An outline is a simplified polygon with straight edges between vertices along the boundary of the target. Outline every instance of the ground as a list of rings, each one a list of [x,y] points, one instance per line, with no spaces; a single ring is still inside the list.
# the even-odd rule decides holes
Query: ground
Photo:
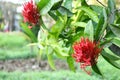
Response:
[[[25,72],[33,70],[31,71],[36,71],[47,70],[45,71],[50,70],[52,70],[47,61],[48,60],[39,60],[36,58],[31,58],[29,59],[22,59],[8,60],[1,60],[0,63],[0,70],[3,71],[7,71],[8,72],[19,71],[17,70]],[[67,69],[68,71],[68,66],[65,62],[65,61],[56,60],[55,63],[57,71],[58,70],[63,69]]]

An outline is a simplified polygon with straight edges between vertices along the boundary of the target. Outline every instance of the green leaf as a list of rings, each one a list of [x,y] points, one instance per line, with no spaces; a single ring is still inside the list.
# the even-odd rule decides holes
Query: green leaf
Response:
[[[118,56],[120,56],[120,47],[114,44],[112,44],[109,48],[112,52]]]
[[[115,0],[108,0],[108,8],[110,12],[108,13],[110,14],[109,19],[109,23],[112,24],[114,22],[115,18],[115,13],[116,7]]]
[[[84,6],[88,6],[88,3],[87,5],[86,0],[81,0],[81,5]]]
[[[100,32],[100,37],[103,37],[104,36],[104,32],[106,29],[108,25],[108,20],[107,13],[105,8],[103,8],[103,10],[104,22],[103,26]]]
[[[55,66],[53,59],[53,49],[49,46],[48,45],[45,47],[48,60],[48,62],[51,68],[54,70],[56,69]]]
[[[101,41],[100,46],[104,46],[104,48],[107,47],[109,47],[113,39],[114,38],[107,38],[103,41]]]
[[[120,17],[118,15],[117,17],[116,24],[119,24],[120,22]],[[119,13],[118,12],[118,14],[119,14]]]
[[[70,10],[71,12],[72,8],[72,1],[74,0],[65,0],[64,5],[64,7]]]
[[[62,48],[56,45],[51,45],[54,51],[58,57],[63,58],[67,58],[69,56],[67,52],[68,51],[63,50],[66,48]]]
[[[95,40],[99,40],[101,31],[103,27],[104,21],[104,17],[102,15],[97,25],[95,32]]]
[[[85,28],[87,24],[84,22],[76,22],[71,24],[73,25],[71,26],[77,26]]]
[[[45,3],[44,7],[40,10],[40,14],[43,15],[47,14],[54,4],[60,1],[61,0],[48,0],[47,3]],[[42,2],[42,1],[46,2],[46,0],[43,0],[39,2],[43,3]]]
[[[114,54],[109,48],[104,48],[104,51],[102,53],[105,57],[109,57],[110,59],[114,61],[119,60],[120,60],[120,57],[119,57],[115,55]]]
[[[27,24],[21,23],[21,26],[26,35],[30,38],[32,42],[37,42],[37,38],[33,32],[29,29]]]
[[[40,14],[43,15],[47,14],[47,12],[51,9],[54,4],[54,1],[53,0],[49,0],[47,4],[40,10]]]
[[[70,45],[74,43],[76,41],[80,39],[82,35],[83,37],[84,33],[85,32],[81,31],[77,33],[73,36],[71,37],[70,38],[67,44],[67,45],[71,44]]]
[[[112,40],[112,43],[120,47],[120,38],[116,37]]]
[[[71,70],[75,72],[75,69],[74,60],[71,55],[73,54],[73,50],[71,46],[70,48],[69,51],[69,56],[67,58],[67,62],[70,69]]]
[[[106,38],[115,37],[114,33],[110,30],[109,32],[108,30],[105,36]]]
[[[108,0],[108,7],[112,13],[113,11],[114,13],[114,11],[116,7],[115,0]]]
[[[62,5],[63,1],[64,0],[59,0],[61,1],[56,2],[51,9],[52,10],[56,10],[57,9]]]
[[[97,65],[98,64],[94,64],[92,67],[93,70],[98,74],[102,76],[103,76]]]
[[[53,25],[51,29],[51,34],[52,32],[55,39],[56,37],[56,40],[65,26],[65,21],[59,18],[56,23],[56,24]]]
[[[92,9],[93,10],[99,15],[102,14],[103,7],[98,5],[90,5],[90,6]]]
[[[46,5],[47,5],[50,0],[40,0],[37,5],[39,10],[40,10]]]
[[[85,36],[89,38],[89,39],[93,41],[94,39],[94,33],[92,21],[90,20],[87,24],[84,31]]]
[[[113,25],[109,25],[109,26],[111,30],[116,36],[120,38],[120,26]]]
[[[120,69],[120,64],[117,63],[111,59],[107,56],[106,56],[103,54],[102,53],[103,58],[109,63],[113,66],[119,69]]]
[[[82,21],[82,17],[83,17],[85,12],[83,11],[78,10],[77,14],[76,12],[75,22],[77,22]]]
[[[62,6],[57,10],[63,15],[67,15],[69,17],[73,16],[73,13],[68,9]]]
[[[85,32],[81,31],[77,33],[72,37],[72,40],[73,42],[79,39],[81,38],[79,37],[81,37],[85,34],[83,33]]]
[[[67,62],[70,69],[71,70],[75,72],[74,59],[70,56],[68,57],[67,58]]]
[[[55,14],[53,13],[55,12],[50,11],[48,13],[56,22],[58,18],[59,17]]]
[[[48,44],[58,57],[62,58],[66,58],[70,55],[68,55],[68,51],[69,47],[68,48],[64,47],[63,48],[63,44],[62,46],[63,42],[59,42],[59,43],[55,40],[57,39],[49,38],[48,43],[47,41],[47,46]],[[50,50],[49,51],[50,53]]]
[[[104,20],[105,22],[108,18],[107,13],[107,11],[104,7],[103,10],[102,9],[103,12]]]
[[[50,66],[53,70],[56,70],[55,65],[53,59],[52,52],[51,54],[47,54],[48,62]]]
[[[38,45],[40,46],[39,52],[39,56],[41,60],[42,59],[42,55],[44,51],[43,46],[42,45]],[[42,47],[42,48],[41,49],[41,47]]]
[[[113,44],[109,47],[116,55],[120,56],[120,38],[116,37],[114,37],[114,39],[112,41]]]
[[[97,23],[98,23],[99,19],[97,13],[88,7],[83,6],[82,5],[79,9],[83,10],[91,19]]]

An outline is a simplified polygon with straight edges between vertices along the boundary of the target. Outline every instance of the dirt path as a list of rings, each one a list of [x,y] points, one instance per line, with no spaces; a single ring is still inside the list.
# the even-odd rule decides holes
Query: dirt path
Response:
[[[22,71],[27,71],[32,70],[33,71],[38,70],[36,71],[47,70],[52,70],[49,65],[47,61],[45,60],[38,61],[37,59],[33,58],[31,59],[22,59],[10,60],[0,61],[0,70],[2,70],[10,72],[19,70]],[[67,63],[63,61],[56,60],[55,62],[56,68],[57,69],[68,69]]]

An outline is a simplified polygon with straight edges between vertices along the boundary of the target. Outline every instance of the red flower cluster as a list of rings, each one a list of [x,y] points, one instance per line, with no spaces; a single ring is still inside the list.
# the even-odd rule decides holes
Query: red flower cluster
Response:
[[[81,69],[85,70],[88,74],[89,74],[85,69],[86,66],[91,66],[97,63],[96,62],[96,61],[100,52],[101,52],[102,48],[99,48],[99,43],[97,43],[90,41],[88,38],[84,39],[86,38],[81,38],[81,41],[76,43],[73,45],[74,53],[72,56],[73,56],[74,59],[75,57],[76,62],[80,62],[81,64]]]
[[[25,22],[29,22],[35,24],[37,24],[39,20],[40,16],[39,12],[36,5],[34,4],[32,0],[31,1],[24,4],[23,7],[22,16],[23,14],[24,20]]]

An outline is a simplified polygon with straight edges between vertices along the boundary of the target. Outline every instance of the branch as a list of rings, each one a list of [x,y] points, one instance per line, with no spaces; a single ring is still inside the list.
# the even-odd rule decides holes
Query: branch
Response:
[[[106,7],[103,3],[98,0],[95,0],[103,6]]]

